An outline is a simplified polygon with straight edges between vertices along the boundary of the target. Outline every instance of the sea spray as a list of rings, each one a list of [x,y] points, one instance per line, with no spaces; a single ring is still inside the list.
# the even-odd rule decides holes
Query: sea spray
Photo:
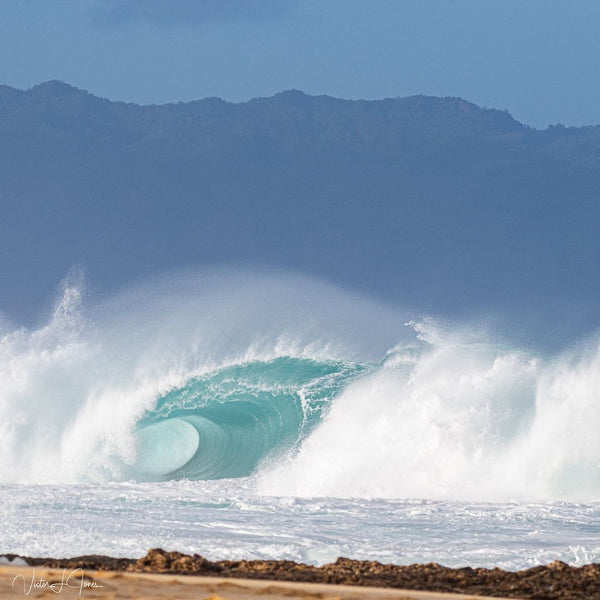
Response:
[[[375,371],[348,386],[336,399],[322,423],[292,458],[259,476],[260,493],[305,496],[510,500],[598,500],[600,489],[600,345],[592,343],[552,358],[537,357],[518,349],[483,341],[459,329],[443,330],[433,320],[412,324],[420,344],[396,347]]]
[[[0,338],[0,365],[1,481],[26,482],[69,482],[246,475],[277,450],[288,450],[303,439],[317,420],[316,414],[338,394],[343,381],[369,357],[381,352],[403,327],[399,312],[317,281],[297,276],[213,271],[183,273],[140,284],[100,303],[84,302],[79,283],[67,281],[48,324],[36,329],[17,328]],[[177,433],[188,432],[188,447],[179,448],[182,457],[160,457],[161,448],[171,453],[170,441]],[[313,379],[322,381],[321,391],[309,391]],[[178,410],[177,421],[161,425],[156,419],[168,421]],[[284,400],[273,400],[287,386]],[[180,464],[195,456],[195,466]],[[221,445],[221,459],[212,442]],[[242,448],[251,449],[249,462]],[[202,444],[198,455],[193,443]],[[339,372],[340,383],[331,384]],[[280,421],[276,428],[268,424]]]

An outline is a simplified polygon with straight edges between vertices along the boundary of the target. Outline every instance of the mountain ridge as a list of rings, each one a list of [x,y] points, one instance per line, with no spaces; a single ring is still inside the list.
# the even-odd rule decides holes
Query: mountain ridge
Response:
[[[600,243],[595,232],[600,220],[600,127],[533,129],[516,121],[507,111],[484,109],[459,98],[412,97],[380,100],[342,100],[290,90],[236,104],[213,98],[183,103],[143,106],[100,98],[63,82],[49,81],[25,90],[0,86],[0,267],[5,283],[0,289],[0,309],[22,321],[32,320],[49,301],[57,284],[74,264],[85,264],[92,286],[106,294],[133,279],[162,270],[202,264],[260,264],[312,274],[421,311],[457,316],[481,311],[504,312],[514,309],[514,290],[520,290],[519,310],[532,316],[540,305],[563,307],[573,302],[586,308],[581,319],[593,319],[594,306],[600,299]]]

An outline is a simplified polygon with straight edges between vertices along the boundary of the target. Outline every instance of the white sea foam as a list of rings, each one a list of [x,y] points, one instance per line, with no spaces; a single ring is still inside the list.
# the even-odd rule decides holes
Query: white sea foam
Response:
[[[432,321],[415,324],[421,343],[417,346],[400,346],[390,352],[382,368],[349,386],[335,401],[328,416],[297,453],[260,476],[261,493],[314,496],[512,500],[553,499],[597,500],[600,496],[600,345],[589,343],[582,348],[546,359],[517,349],[489,343],[460,330],[444,331]]]
[[[57,485],[44,486],[0,484],[0,511],[3,516],[1,535],[2,552],[33,556],[74,556],[92,553],[120,556],[139,557],[154,547],[200,554],[210,559],[286,559],[318,564],[334,561],[338,556],[400,564],[434,561],[452,567],[475,566],[521,569],[559,559],[576,566],[600,560],[600,504],[537,503],[533,504],[458,502],[442,501],[320,498],[262,497],[255,495],[253,481],[246,479],[218,481]]]

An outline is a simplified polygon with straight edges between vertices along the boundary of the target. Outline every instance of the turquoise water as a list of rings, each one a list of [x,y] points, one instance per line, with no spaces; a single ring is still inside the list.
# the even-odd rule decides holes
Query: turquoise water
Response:
[[[170,391],[157,400],[156,407],[142,418],[136,426],[137,460],[131,472],[138,478],[187,479],[216,479],[248,476],[264,461],[273,460],[299,445],[320,421],[331,402],[353,380],[369,371],[371,366],[334,361],[321,361],[284,356],[268,361],[256,361],[228,366],[191,379],[186,385]]]

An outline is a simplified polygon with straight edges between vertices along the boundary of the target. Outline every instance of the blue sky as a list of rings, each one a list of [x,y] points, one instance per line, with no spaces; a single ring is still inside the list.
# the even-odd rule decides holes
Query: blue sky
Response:
[[[589,0],[572,2],[549,0],[0,0],[0,82],[23,89],[45,80],[59,79],[104,97],[141,103],[160,103],[216,96],[236,102],[293,88],[312,94],[326,94],[338,97],[374,99],[419,94],[462,97],[481,105],[509,110],[518,120],[539,128],[556,123],[569,125],[600,124],[600,2]]]

